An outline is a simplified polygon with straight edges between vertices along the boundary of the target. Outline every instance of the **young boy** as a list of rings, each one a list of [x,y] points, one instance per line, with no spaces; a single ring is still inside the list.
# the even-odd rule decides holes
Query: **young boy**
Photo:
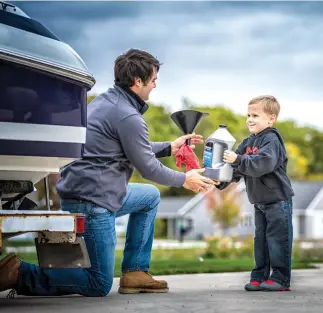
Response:
[[[266,290],[271,291],[289,291],[291,274],[291,263],[293,232],[292,219],[292,196],[294,196],[290,181],[286,173],[287,159],[284,142],[277,129],[273,128],[280,111],[280,105],[274,96],[260,96],[251,100],[248,105],[247,125],[251,135],[243,141],[235,152],[226,150],[224,154],[224,161],[232,164],[234,170],[233,181],[238,182],[242,176],[245,181],[248,198],[255,208],[255,229],[254,248],[255,266],[251,273],[250,282],[245,286],[245,290],[250,291]],[[216,187],[222,189],[227,187],[230,183],[222,183]],[[270,268],[272,268],[272,272],[270,276]]]

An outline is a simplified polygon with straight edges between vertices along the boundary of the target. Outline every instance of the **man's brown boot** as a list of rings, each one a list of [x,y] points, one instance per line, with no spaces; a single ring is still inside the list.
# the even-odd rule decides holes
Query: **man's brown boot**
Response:
[[[124,294],[148,293],[165,293],[169,290],[167,282],[163,280],[157,280],[153,279],[151,275],[146,272],[142,271],[135,271],[123,273],[120,279],[120,286],[118,292]]]
[[[7,256],[0,260],[0,292],[9,289],[14,289],[17,285],[19,269],[21,262],[19,258],[17,257],[15,253],[11,253],[7,255]]]

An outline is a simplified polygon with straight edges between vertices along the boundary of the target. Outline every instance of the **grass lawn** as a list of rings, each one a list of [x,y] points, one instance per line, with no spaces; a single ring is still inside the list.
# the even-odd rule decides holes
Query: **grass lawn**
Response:
[[[252,258],[226,259],[208,259],[200,260],[200,256],[204,250],[201,249],[180,249],[176,250],[153,250],[152,256],[150,273],[153,275],[166,275],[179,274],[202,273],[213,273],[230,272],[249,271],[253,268],[254,262]],[[120,277],[120,272],[122,257],[122,251],[117,250],[115,260],[115,277]],[[37,256],[33,253],[20,253],[19,256],[25,261],[37,264]],[[293,269],[300,269],[313,268],[309,263],[293,260]]]

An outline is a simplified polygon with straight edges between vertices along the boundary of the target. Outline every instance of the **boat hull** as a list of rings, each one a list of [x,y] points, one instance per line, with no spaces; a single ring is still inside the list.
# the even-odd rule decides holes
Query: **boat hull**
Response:
[[[58,173],[61,167],[82,156],[82,148],[86,138],[87,88],[84,84],[32,68],[0,60],[0,71],[5,74],[0,76],[0,93],[1,97],[0,106],[0,180],[28,180],[34,183],[51,173]]]

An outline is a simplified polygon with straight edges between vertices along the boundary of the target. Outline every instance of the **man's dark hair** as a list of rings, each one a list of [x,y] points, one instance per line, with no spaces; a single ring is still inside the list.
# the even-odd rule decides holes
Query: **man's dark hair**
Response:
[[[152,77],[154,68],[158,73],[161,64],[158,60],[149,53],[145,51],[136,49],[131,49],[126,52],[118,57],[115,61],[114,73],[115,77],[115,84],[129,87],[133,86],[136,78],[140,78],[143,82],[146,85]]]

